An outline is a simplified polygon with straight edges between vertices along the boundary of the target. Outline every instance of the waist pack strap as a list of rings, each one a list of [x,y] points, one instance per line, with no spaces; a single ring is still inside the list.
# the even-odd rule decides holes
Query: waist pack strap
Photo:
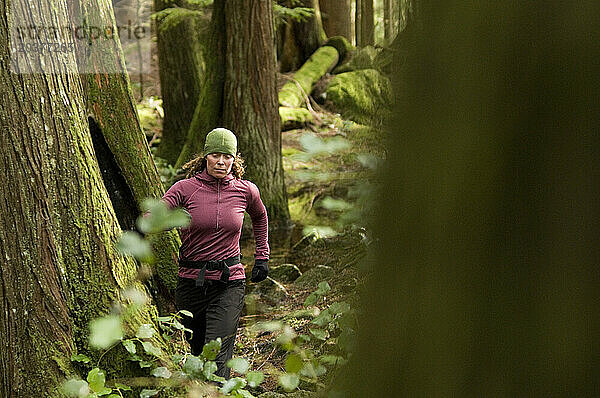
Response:
[[[201,287],[204,285],[205,270],[222,271],[220,282],[226,283],[229,279],[230,273],[229,266],[231,266],[239,263],[241,259],[240,255],[232,257],[223,260],[195,261],[180,259],[179,262],[180,267],[195,268],[201,269],[196,280],[196,286]]]

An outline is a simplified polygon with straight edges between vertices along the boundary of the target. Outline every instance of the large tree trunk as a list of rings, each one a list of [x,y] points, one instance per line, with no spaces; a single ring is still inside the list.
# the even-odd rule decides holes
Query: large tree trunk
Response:
[[[599,87],[597,33],[600,27],[598,1],[581,1],[575,9],[570,3],[490,2],[464,8],[458,0],[444,3],[426,1],[418,10],[424,33],[403,38],[396,65],[404,65],[394,80],[398,100],[390,133],[389,155],[381,172],[385,174],[374,223],[373,277],[366,281],[360,320],[360,336],[345,377],[349,384],[345,396],[419,396],[596,396],[600,390],[598,371],[600,321],[597,229],[600,210],[598,174],[598,134],[600,119],[597,110]],[[382,277],[381,265],[388,262],[391,272]],[[569,14],[571,19],[556,21],[556,16]]]
[[[298,69],[318,48],[324,44],[327,38],[322,24],[319,4],[319,0],[303,0],[297,6],[312,8],[314,9],[314,16],[306,20],[300,21],[289,20],[279,40],[283,40],[283,49],[279,60],[281,72],[286,72]]]
[[[373,0],[361,0],[360,27],[361,32],[360,37],[360,46],[375,45],[374,26],[374,15]]]
[[[352,29],[351,6],[351,0],[320,0],[319,4],[322,18],[323,27],[326,35],[330,37],[335,36],[344,36],[347,40],[352,41]]]
[[[280,123],[276,82],[276,64],[273,43],[274,30],[272,16],[272,2],[263,0],[228,0],[225,5],[227,41],[226,48],[226,65],[235,66],[227,69],[224,88],[225,98],[223,116],[224,124],[238,134],[240,151],[246,161],[248,179],[257,184],[271,220],[276,222],[274,227],[287,227],[289,216],[282,164]]]
[[[99,47],[91,45],[86,70],[80,70],[83,84],[90,131],[103,179],[121,227],[130,230],[135,228],[135,221],[140,213],[140,205],[146,197],[160,197],[165,193],[139,122],[119,41],[115,40],[112,46],[113,51],[97,51]],[[177,265],[175,261],[180,243],[177,231],[169,231],[151,237],[156,256],[154,283],[149,284],[162,313],[171,312],[174,308],[174,290],[176,286]],[[77,2],[72,3],[72,15],[79,15],[94,26],[110,26],[115,20],[109,3],[94,0],[81,3]],[[106,67],[112,65],[120,65],[122,69],[119,74]]]
[[[0,397],[19,397],[59,396],[57,389],[60,382],[71,371],[70,356],[75,351],[87,351],[88,321],[108,311],[111,301],[119,298],[119,290],[136,280],[136,264],[124,258],[115,251],[114,244],[121,230],[102,179],[89,130],[82,83],[78,76],[77,64],[72,54],[45,56],[45,65],[39,62],[39,55],[27,57],[45,73],[11,73],[10,62],[8,3],[0,0],[0,123],[1,173],[6,188],[0,191],[0,323]],[[10,17],[22,26],[67,26],[68,14],[64,3],[37,2],[35,10],[28,1],[12,1]],[[149,314],[156,311],[153,306],[148,306],[129,323],[131,329],[141,322],[150,322]],[[124,366],[108,357],[102,362],[107,369]],[[18,70],[23,71],[30,67],[22,63]]]
[[[163,158],[171,164],[175,164],[181,151],[200,96],[202,79],[204,72],[204,57],[206,53],[203,46],[207,38],[207,29],[210,21],[203,11],[190,10],[180,7],[162,10],[156,9],[156,23],[159,66],[164,115],[161,141],[156,155]]]

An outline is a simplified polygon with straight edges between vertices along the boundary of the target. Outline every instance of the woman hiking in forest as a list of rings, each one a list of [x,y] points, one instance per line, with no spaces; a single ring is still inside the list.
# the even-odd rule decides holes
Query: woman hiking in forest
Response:
[[[194,333],[187,336],[193,355],[200,355],[205,343],[220,337],[222,341],[221,349],[216,358],[218,369],[214,374],[228,378],[231,371],[224,365],[232,356],[238,321],[244,304],[245,276],[244,268],[240,261],[241,256],[239,243],[245,210],[250,215],[256,243],[255,260],[250,281],[259,282],[267,278],[269,253],[267,212],[262,202],[256,185],[242,178],[244,172],[243,161],[237,153],[237,139],[231,131],[218,127],[207,134],[203,154],[183,166],[187,171],[187,178],[176,182],[165,194],[162,199],[171,208],[181,207],[191,215],[191,224],[181,230],[182,244],[179,253],[179,268],[176,292],[176,305],[179,310],[185,309],[193,313],[193,318],[185,317],[184,325]]]

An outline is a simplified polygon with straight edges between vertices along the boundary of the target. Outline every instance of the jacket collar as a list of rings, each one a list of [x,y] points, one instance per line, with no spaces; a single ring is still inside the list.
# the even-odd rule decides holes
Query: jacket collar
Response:
[[[224,183],[228,184],[234,177],[232,173],[231,172],[226,176],[221,179],[219,179],[209,174],[208,173],[206,168],[199,173],[195,175],[195,178],[207,183],[216,185],[219,180],[223,183]]]

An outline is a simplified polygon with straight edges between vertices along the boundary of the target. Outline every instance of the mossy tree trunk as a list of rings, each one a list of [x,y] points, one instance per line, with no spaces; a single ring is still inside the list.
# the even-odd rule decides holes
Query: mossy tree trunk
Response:
[[[301,0],[301,3],[294,3],[295,6],[313,8],[314,10],[314,16],[302,21],[289,20],[286,27],[280,34],[278,40],[282,40],[283,44],[283,48],[279,58],[280,72],[286,72],[298,69],[318,48],[324,44],[327,38],[322,24],[319,4],[319,0]],[[292,8],[292,4],[284,3]]]
[[[155,9],[156,15],[155,19],[156,25],[159,70],[164,113],[162,136],[156,155],[165,159],[172,165],[176,163],[182,148],[200,96],[202,79],[204,74],[204,57],[206,53],[203,45],[206,40],[208,26],[210,21],[205,11],[191,10],[180,7],[163,9]],[[163,2],[154,2],[159,4]]]
[[[225,99],[223,113],[224,125],[237,133],[239,140],[239,149],[246,161],[248,179],[257,184],[271,220],[275,227],[287,226],[290,217],[287,202],[282,163],[280,123],[276,82],[276,66],[273,42],[274,32],[272,16],[272,2],[262,0],[228,0],[225,5],[226,23],[226,65],[231,66],[227,68],[224,87]]]
[[[272,227],[288,227],[289,217],[282,165],[280,123],[276,85],[276,68],[273,39],[272,3],[263,1],[253,0],[249,2],[218,0],[214,2],[209,46],[210,61],[207,57],[207,71],[202,93],[195,112],[186,142],[178,160],[178,167],[203,150],[205,134],[213,128],[220,126],[231,129],[238,136],[238,150],[246,160],[246,177],[258,185]]]
[[[337,36],[344,36],[347,40],[352,41],[352,35],[351,0],[320,0],[319,4],[322,18],[323,27],[325,32],[328,37]]]
[[[75,59],[71,54],[56,57],[51,67],[60,66],[65,73],[50,73],[20,74],[11,72],[9,35],[8,6],[5,0],[0,1],[0,103],[12,105],[0,107],[0,146],[3,152],[0,162],[0,170],[7,188],[0,191],[0,328],[0,397],[26,397],[59,396],[58,385],[71,372],[70,357],[73,352],[87,350],[87,329],[89,320],[108,312],[112,301],[119,298],[120,290],[135,281],[137,264],[117,254],[113,246],[121,230],[103,181],[90,134],[85,107],[85,95]],[[23,26],[66,26],[68,11],[63,3],[38,2],[34,10],[28,1],[11,1],[11,17]],[[128,333],[142,322],[150,322],[150,314],[157,311],[150,304],[128,321]],[[107,358],[103,360],[103,367],[109,370],[124,366]]]
[[[139,215],[142,201],[148,197],[161,197],[164,192],[161,181],[151,156],[147,142],[140,125],[119,41],[115,40],[113,47],[115,51],[93,51],[98,48],[92,45],[87,67],[96,73],[81,73],[88,118],[89,128],[105,186],[122,229],[135,229],[135,221]],[[149,286],[154,297],[163,313],[174,310],[174,291],[176,284],[177,265],[175,261],[180,243],[177,231],[170,231],[151,237],[157,260],[155,267],[155,276]],[[76,2],[72,3],[72,12],[85,17],[88,22],[94,26],[110,26],[114,21],[112,9],[109,3],[93,0],[84,3]],[[111,73],[106,65],[121,65],[121,73]]]

